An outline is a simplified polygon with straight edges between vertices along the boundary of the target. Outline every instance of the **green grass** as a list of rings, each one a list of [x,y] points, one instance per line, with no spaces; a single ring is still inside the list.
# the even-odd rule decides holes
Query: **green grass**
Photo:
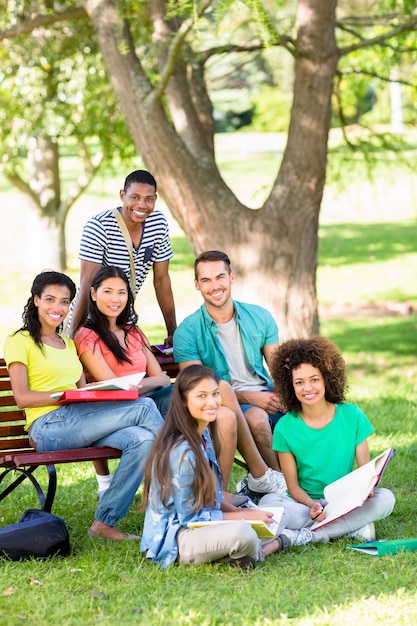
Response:
[[[86,530],[91,522],[96,504],[96,484],[92,464],[58,466],[59,483],[54,512],[64,517],[69,528],[73,554],[70,558],[46,562],[2,563],[2,582],[0,586],[0,624],[41,626],[58,623],[63,626],[86,625],[137,624],[166,626],[187,625],[330,626],[357,624],[412,625],[417,619],[415,580],[417,552],[376,558],[346,550],[347,539],[328,544],[295,548],[287,554],[269,558],[252,573],[243,573],[220,565],[195,567],[175,566],[163,571],[143,558],[136,543],[121,544],[87,539]],[[371,454],[375,455],[391,445],[397,450],[384,475],[383,485],[390,487],[396,495],[397,503],[392,516],[376,524],[378,538],[416,537],[415,522],[417,513],[415,460],[417,455],[417,397],[416,380],[417,322],[415,318],[384,318],[376,320],[326,320],[321,331],[338,343],[345,354],[351,383],[348,400],[360,404],[376,427],[376,434],[370,438]],[[22,487],[1,503],[1,525],[14,522],[27,507],[37,505],[30,485]],[[140,533],[142,522],[134,504],[120,526],[123,530]],[[234,467],[232,478],[233,484],[244,475],[243,470]]]
[[[372,302],[388,301],[401,302],[417,299],[417,290],[415,278],[417,274],[417,220],[406,220],[399,222],[386,222],[327,224],[320,227],[320,237],[318,279],[318,297],[320,303],[350,302]]]
[[[243,573],[220,565],[195,567],[175,566],[163,571],[143,558],[136,543],[115,543],[90,540],[86,534],[96,507],[96,483],[91,463],[58,466],[58,490],[53,512],[67,520],[73,552],[70,558],[45,562],[0,562],[2,573],[0,588],[0,626],[51,626],[94,626],[142,624],[164,626],[344,626],[360,624],[392,626],[411,625],[417,622],[417,596],[415,582],[417,552],[376,558],[346,550],[348,540],[299,548],[267,560],[251,573]],[[348,400],[360,404],[377,430],[370,440],[371,454],[375,455],[391,445],[398,451],[384,473],[383,484],[391,488],[398,499],[392,516],[376,524],[378,538],[417,537],[416,463],[417,453],[417,319],[414,314],[407,317],[397,316],[338,318],[321,317],[321,333],[337,342],[347,359],[350,387]],[[416,211],[414,202],[402,199],[405,178],[399,176],[395,190],[382,178],[373,190],[360,183],[350,186],[348,196],[334,194],[324,205],[321,222],[318,279],[319,302],[325,311],[332,305],[384,302],[417,302],[416,281],[417,260]],[[276,153],[248,159],[244,149],[227,150],[222,136],[220,146],[223,171],[228,182],[251,204],[264,195],[275,169]],[[170,267],[179,316],[201,304],[192,282],[193,253],[181,233],[174,232],[175,257]],[[12,266],[0,279],[3,312],[13,306],[16,326],[33,277],[29,271],[23,273]],[[38,505],[31,485],[23,485],[0,504],[0,527],[16,521],[26,508]],[[157,314],[151,280],[141,292],[139,310],[143,326],[152,341],[159,341],[165,333]],[[121,181],[105,176],[96,180],[88,194],[89,211],[111,203]],[[136,513],[138,499],[120,525],[123,531],[141,533],[142,516]],[[2,314],[0,321],[1,340],[11,327]],[[244,475],[243,469],[233,468],[231,487]],[[85,211],[74,208],[77,223],[86,219]],[[0,178],[0,194],[10,193]],[[76,260],[76,250],[70,249],[70,256]],[[70,273],[76,278],[76,262]],[[378,202],[371,202],[378,192]]]

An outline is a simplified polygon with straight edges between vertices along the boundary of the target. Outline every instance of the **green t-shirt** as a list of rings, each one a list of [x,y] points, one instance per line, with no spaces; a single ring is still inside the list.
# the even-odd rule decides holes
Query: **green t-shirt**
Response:
[[[43,351],[37,346],[27,331],[21,331],[16,334],[7,337],[4,347],[4,354],[7,366],[14,362],[19,362],[26,366],[28,371],[28,388],[33,391],[54,392],[69,389],[74,389],[82,374],[82,366],[78,358],[74,342],[70,339],[63,337],[65,344],[65,349],[57,349],[47,345],[43,345]],[[57,409],[57,404],[50,405],[25,409],[27,430],[33,421],[52,410]]]
[[[368,419],[359,407],[349,404],[336,405],[336,410],[333,420],[323,428],[315,429],[305,424],[300,415],[292,412],[285,415],[279,420],[274,430],[272,449],[279,452],[291,452],[294,456],[297,468],[299,485],[311,498],[316,499],[323,498],[323,491],[325,486],[352,471],[356,447],[375,431]]]

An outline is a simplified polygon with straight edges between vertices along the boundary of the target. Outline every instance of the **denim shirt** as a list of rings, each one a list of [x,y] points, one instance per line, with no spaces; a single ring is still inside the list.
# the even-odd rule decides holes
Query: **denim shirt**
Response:
[[[208,367],[212,368],[221,379],[230,382],[230,375],[226,357],[217,335],[217,325],[207,311],[204,304],[195,313],[184,319],[175,332],[173,344],[175,361],[179,363],[191,361],[199,361]],[[272,316],[267,310],[260,306],[233,301],[236,319],[242,339],[243,347],[249,364],[260,378],[265,381],[266,388],[272,388],[273,384],[264,364],[263,346],[278,343],[278,328]]]
[[[166,568],[177,559],[178,553],[177,533],[191,521],[208,521],[223,520],[223,515],[220,509],[222,498],[222,484],[220,470],[217,462],[209,433],[206,429],[203,433],[205,444],[202,448],[206,458],[215,473],[218,483],[215,509],[203,508],[196,512],[193,512],[195,501],[192,487],[194,479],[196,458],[186,441],[182,441],[171,451],[170,458],[171,482],[171,493],[165,507],[160,500],[158,483],[153,479],[151,481],[148,505],[146,511],[140,550],[146,552],[146,557],[158,563],[162,568]]]

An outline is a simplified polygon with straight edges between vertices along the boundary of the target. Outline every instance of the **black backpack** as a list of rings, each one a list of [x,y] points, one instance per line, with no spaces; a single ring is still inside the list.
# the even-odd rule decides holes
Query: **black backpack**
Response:
[[[32,558],[42,559],[54,556],[70,556],[69,534],[64,520],[46,511],[35,509],[27,509],[18,522],[0,529],[0,556],[5,556],[12,560],[18,560]]]

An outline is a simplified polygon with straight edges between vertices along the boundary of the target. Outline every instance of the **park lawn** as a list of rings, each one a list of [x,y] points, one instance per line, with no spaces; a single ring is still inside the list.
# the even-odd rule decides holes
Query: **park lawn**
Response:
[[[171,625],[189,625],[296,626],[365,624],[406,625],[415,623],[417,616],[415,573],[417,553],[407,553],[380,558],[371,557],[345,549],[348,538],[329,544],[294,548],[287,554],[269,558],[250,574],[219,565],[194,567],[173,566],[164,571],[144,559],[136,542],[118,543],[90,540],[86,535],[96,504],[96,484],[92,464],[58,466],[59,485],[53,512],[65,518],[69,529],[73,552],[72,557],[44,562],[2,562],[2,581],[0,587],[0,624],[42,626],[58,623],[63,626],[122,624]],[[391,446],[397,450],[385,473],[382,484],[391,488],[396,495],[397,503],[392,516],[376,524],[378,538],[416,537],[416,480],[415,461],[417,450],[416,329],[417,323],[414,317],[385,317],[378,320],[326,320],[321,331],[341,345],[348,364],[350,387],[348,401],[359,403],[376,427],[376,434],[369,439],[372,456]],[[36,506],[33,490],[26,484],[1,503],[1,525],[14,522],[27,507]],[[136,514],[139,497],[119,527],[130,532],[141,532],[142,514]],[[244,475],[244,470],[234,467],[231,486]]]
[[[1,560],[2,576],[0,587],[0,626],[44,626],[52,624],[63,626],[129,625],[290,626],[407,625],[416,623],[417,609],[415,579],[417,552],[377,558],[346,550],[347,538],[330,544],[295,548],[287,554],[270,558],[249,574],[218,565],[197,567],[173,566],[164,572],[144,559],[136,542],[118,543],[91,540],[85,535],[96,508],[96,483],[91,463],[58,466],[58,490],[53,512],[67,520],[73,552],[69,559],[17,563]],[[369,440],[372,456],[393,445],[397,452],[384,474],[382,485],[390,487],[398,500],[392,516],[376,524],[378,538],[417,537],[415,526],[416,515],[417,389],[417,320],[415,315],[333,319],[326,314],[331,306],[383,302],[417,302],[415,282],[417,263],[416,212],[407,201],[395,206],[378,201],[378,210],[367,200],[359,209],[351,204],[352,188],[349,197],[324,206],[321,221],[318,278],[318,297],[322,308],[321,333],[338,343],[347,361],[350,385],[348,401],[360,404],[377,430]],[[180,320],[202,302],[193,285],[192,267],[194,256],[183,235],[174,233],[175,257],[170,267]],[[139,301],[140,322],[152,342],[160,341],[165,331],[155,303],[151,281],[147,281]],[[0,505],[0,526],[15,522],[26,508],[38,506],[31,485],[23,485]],[[3,305],[26,300],[32,276],[7,273],[0,284]],[[268,176],[260,178],[256,168],[245,170],[245,185],[240,195],[255,205],[268,188]],[[105,176],[92,186],[88,200],[101,210],[103,196],[110,205],[120,181]],[[249,162],[243,150],[239,158],[224,153],[223,170],[231,185],[242,184],[236,172],[238,162]],[[139,496],[120,526],[124,531],[141,533],[142,515],[136,512]],[[245,473],[237,466],[233,471],[230,489]],[[71,228],[86,217],[83,211],[74,210]],[[378,198],[392,194],[392,189],[381,185]],[[71,275],[77,280],[77,264],[71,261]],[[270,161],[263,156],[259,161],[264,169]],[[74,245],[70,252],[71,260],[77,259]],[[0,319],[2,340],[6,331]]]

